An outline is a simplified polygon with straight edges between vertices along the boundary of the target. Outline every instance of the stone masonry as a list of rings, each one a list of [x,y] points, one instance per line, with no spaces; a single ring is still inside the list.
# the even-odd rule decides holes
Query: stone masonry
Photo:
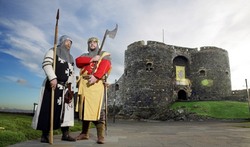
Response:
[[[147,41],[147,45],[143,40],[130,44],[125,52],[124,71],[123,75],[113,84],[112,83],[108,90],[109,106],[115,106],[120,107],[120,112],[130,116],[143,113],[143,118],[148,118],[151,114],[156,112],[156,109],[163,108],[176,101],[210,100],[219,100],[228,98],[232,95],[231,87],[230,68],[228,54],[226,50],[216,47],[209,46],[198,48],[190,48],[164,44],[164,43],[153,41]]]

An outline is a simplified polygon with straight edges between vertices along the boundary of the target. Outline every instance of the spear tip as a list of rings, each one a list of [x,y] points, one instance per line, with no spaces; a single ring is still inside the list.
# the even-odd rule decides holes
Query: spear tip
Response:
[[[58,8],[57,13],[56,19],[58,20],[59,18],[59,10]]]

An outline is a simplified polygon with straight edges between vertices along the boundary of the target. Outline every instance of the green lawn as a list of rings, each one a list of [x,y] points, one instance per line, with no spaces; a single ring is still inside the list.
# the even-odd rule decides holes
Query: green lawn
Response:
[[[3,147],[20,142],[28,140],[36,139],[41,137],[41,131],[37,130],[35,130],[31,127],[32,117],[32,116],[17,114],[0,113],[0,147]],[[70,131],[74,132],[75,131],[80,131],[81,129],[81,124],[79,121],[75,121],[75,123],[74,127],[70,127]],[[60,128],[59,130],[56,130],[52,132],[55,134],[61,134]]]
[[[246,119],[250,118],[250,116],[248,104],[247,102],[226,101],[197,101],[195,102],[177,102],[172,105],[171,108],[176,110],[177,109],[181,109],[179,108],[185,109],[189,112],[194,112],[199,115],[206,116],[214,118],[225,119]]]

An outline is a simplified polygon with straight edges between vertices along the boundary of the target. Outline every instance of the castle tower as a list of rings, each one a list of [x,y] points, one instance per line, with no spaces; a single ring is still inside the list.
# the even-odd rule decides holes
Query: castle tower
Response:
[[[229,63],[228,52],[225,50],[220,48],[214,47],[201,47],[199,52],[194,53],[192,54],[191,59],[191,68],[192,90],[192,97],[193,99],[202,100],[217,100],[231,95],[231,86],[230,67]]]
[[[160,105],[165,105],[173,101],[172,96],[172,67],[173,69],[172,62],[172,55],[173,51],[170,46],[168,46],[162,43],[152,41],[148,41],[146,46],[143,41],[139,41],[132,44],[128,46],[128,48],[125,52],[125,66],[123,78],[123,95],[126,107],[132,111],[139,109],[150,108],[154,108]]]

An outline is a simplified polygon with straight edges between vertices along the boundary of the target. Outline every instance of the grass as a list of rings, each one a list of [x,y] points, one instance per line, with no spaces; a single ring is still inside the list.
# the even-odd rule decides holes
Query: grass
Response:
[[[182,108],[187,110],[189,112],[193,112],[197,114],[202,116],[206,116],[214,118],[223,119],[246,119],[250,118],[250,116],[248,104],[247,102],[226,101],[197,101],[195,102],[177,102],[172,105],[171,108],[175,110],[178,109]]]
[[[18,114],[0,113],[0,147],[4,147],[10,145],[29,140],[36,139],[41,137],[41,131],[35,130],[31,127],[32,117],[32,116]],[[70,131],[73,132],[82,130],[81,129],[81,124],[79,121],[75,121],[75,123],[74,127],[70,127]],[[60,129],[52,131],[55,134],[61,134],[61,133]]]
[[[247,102],[224,101],[198,101],[196,102],[177,102],[172,105],[171,108],[176,110],[181,108],[186,110],[189,112],[193,112],[199,115],[211,117],[221,119],[249,119],[250,116],[248,104]],[[41,134],[41,131],[35,130],[31,128],[32,116],[25,115],[15,114],[0,113],[0,147],[3,147],[21,142],[40,138]],[[74,127],[70,127],[70,132],[81,131],[81,123],[78,121],[76,121]],[[61,134],[60,128],[59,130],[54,130],[54,134]]]

